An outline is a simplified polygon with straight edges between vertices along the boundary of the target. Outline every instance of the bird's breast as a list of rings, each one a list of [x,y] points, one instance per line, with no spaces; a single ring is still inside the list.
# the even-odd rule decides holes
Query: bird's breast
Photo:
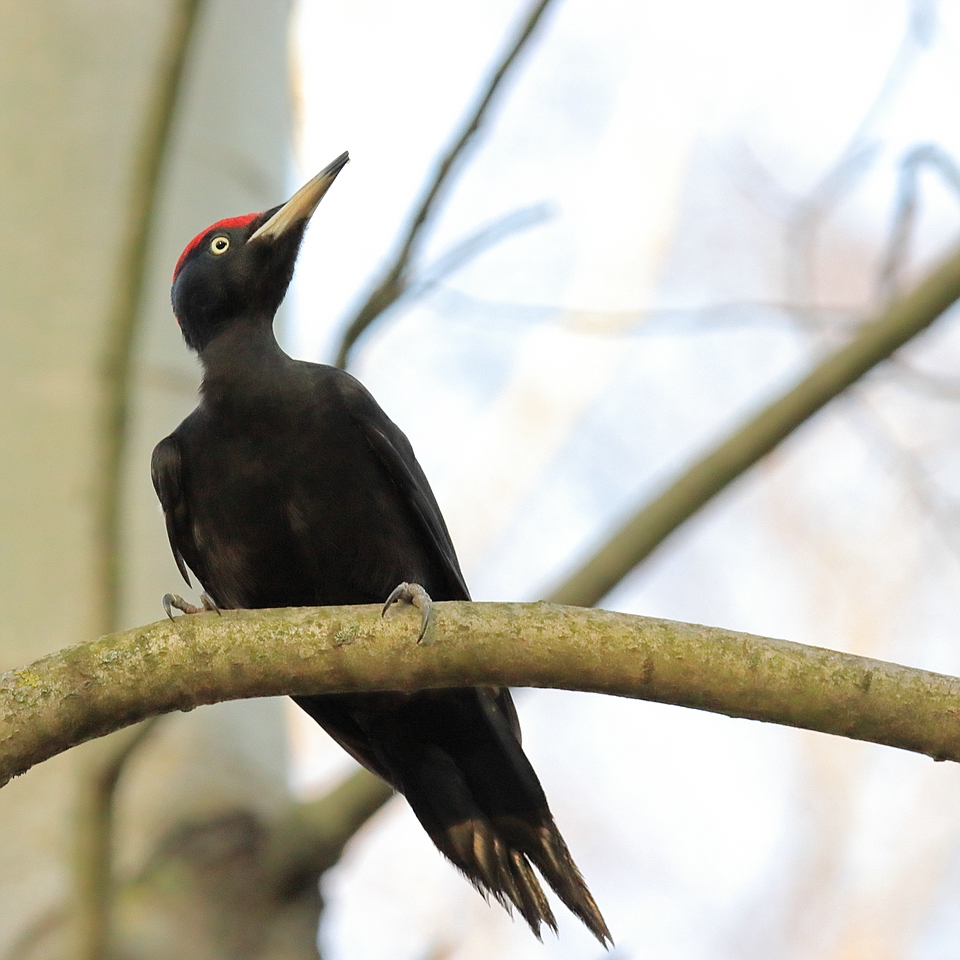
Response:
[[[185,482],[190,505],[192,536],[203,570],[197,572],[206,589],[224,607],[255,607],[360,603],[381,601],[398,581],[423,579],[425,567],[408,511],[364,437],[347,422],[308,420],[301,415],[271,422],[254,418],[245,424],[209,422],[183,445]]]

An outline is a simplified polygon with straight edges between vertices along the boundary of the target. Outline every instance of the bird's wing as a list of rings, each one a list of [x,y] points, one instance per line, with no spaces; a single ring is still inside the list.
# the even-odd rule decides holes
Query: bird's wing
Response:
[[[154,449],[151,461],[151,473],[153,484],[161,504],[164,516],[167,534],[177,567],[189,587],[191,583],[184,558],[184,551],[191,554],[185,542],[185,531],[189,529],[188,510],[182,487],[182,463],[181,452],[175,436],[171,435],[162,440]]]
[[[391,478],[414,509],[423,531],[446,570],[451,584],[461,595],[435,599],[470,599],[469,592],[462,574],[452,541],[441,512],[425,475],[417,460],[408,438],[386,415],[366,388],[351,376],[345,374],[339,381],[341,393],[349,410]],[[478,691],[481,697],[492,697],[519,743],[521,739],[520,724],[509,688],[491,688]]]
[[[423,533],[423,543],[429,547],[447,575],[450,596],[439,596],[434,599],[470,599],[469,594],[449,532],[428,481],[405,434],[393,423],[362,384],[345,373],[338,381],[338,388],[347,409],[381,463],[405,500],[410,505]]]

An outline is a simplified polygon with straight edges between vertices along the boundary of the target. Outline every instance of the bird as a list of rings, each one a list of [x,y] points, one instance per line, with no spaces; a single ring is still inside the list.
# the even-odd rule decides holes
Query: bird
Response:
[[[339,368],[290,358],[278,345],[272,323],[291,281],[307,223],[349,158],[346,151],[278,207],[213,223],[187,244],[174,268],[171,292],[173,312],[186,346],[198,354],[203,372],[197,408],[152,451],[151,471],[174,559],[187,585],[192,571],[204,592],[202,609],[173,594],[163,598],[167,612],[297,606],[411,602],[421,608],[421,637],[429,621],[431,600],[471,599],[442,513],[409,441],[357,379]],[[508,688],[477,688],[299,696],[294,701],[358,761],[404,796],[434,844],[480,892],[521,915],[538,939],[543,925],[557,932],[556,920],[533,868],[606,948],[613,944],[610,932],[556,825],[538,777],[523,750],[517,713]]]

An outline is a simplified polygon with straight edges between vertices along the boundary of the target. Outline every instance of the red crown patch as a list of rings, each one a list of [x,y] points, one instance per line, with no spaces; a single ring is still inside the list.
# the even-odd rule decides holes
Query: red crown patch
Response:
[[[186,258],[201,242],[209,233],[218,229],[227,229],[245,226],[258,217],[259,212],[222,220],[205,229],[195,236],[184,249],[176,263],[171,282],[175,282],[177,276]]]

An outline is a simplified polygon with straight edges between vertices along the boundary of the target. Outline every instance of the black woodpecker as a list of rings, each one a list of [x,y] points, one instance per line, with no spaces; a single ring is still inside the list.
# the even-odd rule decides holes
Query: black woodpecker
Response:
[[[356,378],[334,367],[293,360],[278,347],[272,323],[290,282],[307,222],[349,157],[345,152],[278,208],[218,222],[189,242],[175,267],[172,306],[187,346],[198,353],[204,371],[198,407],[153,450],[152,474],[175,559],[188,585],[191,569],[214,605],[224,609],[367,603],[407,599],[421,607],[425,626],[430,600],[469,600],[469,595],[444,518],[408,440]],[[539,938],[541,923],[556,930],[556,921],[532,867],[605,946],[611,942],[609,931],[556,826],[536,774],[522,749],[516,712],[508,689],[481,688],[296,697],[296,703],[362,764],[403,794],[436,846],[482,892],[519,911]],[[175,597],[172,604],[189,613],[196,609]]]

